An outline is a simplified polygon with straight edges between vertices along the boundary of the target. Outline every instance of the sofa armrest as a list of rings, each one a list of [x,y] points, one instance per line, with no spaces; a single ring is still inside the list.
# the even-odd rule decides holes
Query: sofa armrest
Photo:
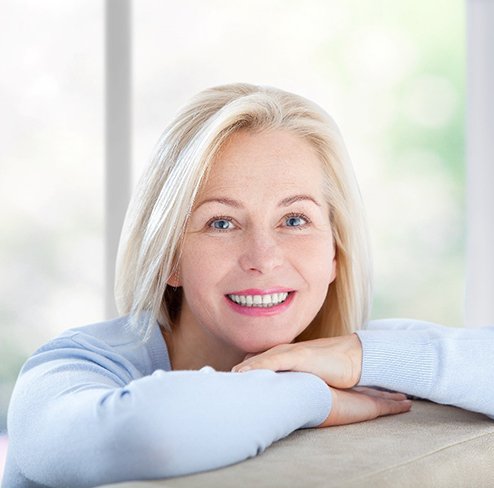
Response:
[[[130,482],[104,486],[115,488],[224,488],[234,486],[279,487],[313,486],[359,488],[378,487],[382,488],[398,486],[402,488],[424,486],[439,488],[492,486],[494,469],[494,421],[483,415],[425,401],[415,401],[410,412],[362,423],[323,429],[309,429],[299,430],[274,444],[259,456],[226,468],[187,476],[156,481]]]

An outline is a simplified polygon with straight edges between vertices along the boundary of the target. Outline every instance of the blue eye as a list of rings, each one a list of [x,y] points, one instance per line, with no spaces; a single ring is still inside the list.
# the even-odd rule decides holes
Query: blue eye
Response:
[[[309,220],[304,217],[299,215],[292,215],[294,216],[289,216],[286,221],[288,227],[300,227],[307,223],[308,221]]]
[[[229,221],[223,220],[217,220],[213,222],[213,226],[214,228],[223,230],[227,228],[230,223]]]
[[[207,225],[214,230],[223,231],[232,230],[232,226],[233,226],[231,219],[222,217],[215,217],[209,221]]]

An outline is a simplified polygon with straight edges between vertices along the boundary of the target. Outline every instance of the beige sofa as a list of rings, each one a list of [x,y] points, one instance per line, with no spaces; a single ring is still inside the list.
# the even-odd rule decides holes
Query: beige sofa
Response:
[[[274,444],[259,456],[225,468],[183,477],[152,481],[137,481],[104,486],[115,488],[162,488],[291,487],[343,487],[347,488],[394,487],[475,488],[494,487],[494,421],[485,416],[455,408],[418,400],[413,403],[412,411],[404,414],[380,418],[373,421],[338,427],[300,430]]]

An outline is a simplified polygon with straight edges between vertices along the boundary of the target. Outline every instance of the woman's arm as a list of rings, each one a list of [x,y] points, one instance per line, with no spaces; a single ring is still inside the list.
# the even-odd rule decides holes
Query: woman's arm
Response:
[[[362,370],[359,385],[378,386],[429,399],[439,403],[454,405],[469,410],[480,412],[494,418],[494,327],[472,328],[459,328],[445,327],[425,322],[397,319],[373,322],[370,329],[356,332],[362,344],[363,355]]]
[[[494,327],[474,328],[455,328],[419,321],[400,319],[389,319],[371,322],[369,328],[346,336],[309,341],[275,347],[261,354],[247,359],[235,367],[235,371],[243,368],[300,371],[310,372],[325,380],[327,384],[341,388],[349,388],[356,385],[380,387],[483,413],[494,418]]]
[[[35,486],[26,480],[52,487],[87,487],[126,480],[159,478],[181,475],[225,466],[259,454],[272,443],[299,428],[319,425],[328,415],[331,405],[331,392],[325,383],[314,375],[302,373],[277,374],[270,371],[256,371],[249,374],[221,373],[205,367],[200,371],[157,371],[151,375],[132,379],[136,372],[126,359],[105,348],[102,342],[86,340],[84,349],[73,338],[61,338],[44,347],[26,363],[17,382],[9,410],[8,424],[10,443],[4,486]]]

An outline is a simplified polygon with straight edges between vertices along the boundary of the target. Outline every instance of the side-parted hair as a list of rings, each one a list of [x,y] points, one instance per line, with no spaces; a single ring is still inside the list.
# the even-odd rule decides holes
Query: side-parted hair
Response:
[[[201,92],[182,108],[161,136],[149,165],[142,176],[128,208],[119,245],[115,285],[115,296],[119,314],[129,314],[131,324],[146,341],[157,321],[168,333],[179,316],[183,289],[170,287],[167,283],[176,272],[188,220],[197,194],[207,179],[211,165],[219,150],[232,134],[240,130],[256,131],[285,130],[310,143],[320,157],[325,173],[325,193],[329,207],[336,252],[336,278],[330,286],[322,307],[312,322],[294,341],[299,341],[347,334],[361,327],[368,319],[371,290],[371,263],[364,212],[358,187],[344,142],[333,119],[318,105],[300,96],[271,87],[239,83],[214,87]]]

